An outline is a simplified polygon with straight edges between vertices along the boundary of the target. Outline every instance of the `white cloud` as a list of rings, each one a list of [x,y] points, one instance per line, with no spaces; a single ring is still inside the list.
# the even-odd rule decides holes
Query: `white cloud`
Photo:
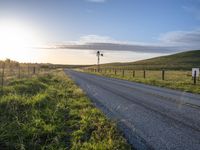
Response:
[[[160,41],[162,42],[170,44],[171,42],[171,44],[186,45],[192,45],[190,44],[195,45],[193,44],[198,45],[200,45],[200,30],[196,30],[192,31],[175,31],[166,33],[162,35],[161,34]]]
[[[174,50],[174,48],[169,46],[163,46],[155,44],[142,43],[138,42],[133,42],[121,41],[115,40],[107,36],[89,35],[81,37],[80,38],[78,41],[68,41],[64,43],[53,45],[55,46],[49,47],[52,49],[65,49],[84,50],[98,50],[117,51],[126,51],[133,52],[152,53],[166,53],[173,52]]]
[[[167,43],[167,45],[171,45],[178,46],[184,48],[196,49],[200,49],[200,30],[195,30],[191,31],[175,31],[166,33],[160,36],[159,40],[166,45]]]
[[[82,44],[95,43],[106,43],[121,44],[127,44],[132,45],[130,44],[134,45],[132,44],[141,45],[151,45],[153,46],[157,44],[147,43],[146,43],[131,41],[124,41],[116,40],[108,36],[95,35],[93,34],[94,35],[89,35],[81,36],[79,40],[78,41],[74,41],[74,43],[78,44]]]
[[[145,53],[170,53],[188,50],[200,49],[200,28],[199,30],[187,31],[174,31],[165,33],[161,35],[158,39],[157,43],[146,43],[130,41],[122,41],[116,40],[108,36],[91,35],[81,36],[79,40],[75,41],[69,41],[62,43],[56,44],[47,48],[54,49],[63,49],[84,50],[97,50],[118,51],[138,52]]]
[[[113,42],[114,40],[108,36],[104,36],[94,35],[88,35],[84,36],[80,37],[80,38],[79,42],[83,44],[84,43],[91,43],[106,42]]]

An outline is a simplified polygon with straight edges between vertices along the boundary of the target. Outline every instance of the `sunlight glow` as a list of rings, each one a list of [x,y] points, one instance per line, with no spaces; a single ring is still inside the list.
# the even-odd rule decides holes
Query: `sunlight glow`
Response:
[[[23,61],[24,57],[26,59],[30,58],[31,54],[33,50],[33,47],[36,47],[41,44],[41,39],[38,37],[40,37],[34,29],[27,25],[22,24],[22,23],[11,21],[3,21],[5,22],[0,22],[0,48],[1,58],[11,58]]]

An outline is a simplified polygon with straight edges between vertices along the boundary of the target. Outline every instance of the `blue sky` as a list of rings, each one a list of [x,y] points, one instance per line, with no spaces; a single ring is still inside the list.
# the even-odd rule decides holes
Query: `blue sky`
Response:
[[[32,0],[0,0],[0,20],[16,20],[37,29],[44,37],[43,38],[45,42],[40,50],[35,50],[35,53],[42,50],[43,56],[48,55],[49,59],[41,59],[34,58],[35,61],[46,61],[55,63],[88,64],[95,62],[95,58],[93,59],[94,52],[91,51],[101,47],[104,53],[107,53],[107,59],[104,61],[102,57],[103,62],[121,61],[132,61],[162,55],[173,53],[179,51],[193,49],[199,49],[200,45],[200,0],[44,0],[40,1]],[[59,58],[59,54],[62,50],[62,58],[65,54],[67,58],[70,54],[70,61],[63,60],[65,59],[52,58],[56,51]],[[85,60],[79,56],[87,53]],[[74,57],[78,55],[77,61]],[[91,61],[86,61],[90,58],[91,56]],[[116,55],[116,59],[112,58]]]

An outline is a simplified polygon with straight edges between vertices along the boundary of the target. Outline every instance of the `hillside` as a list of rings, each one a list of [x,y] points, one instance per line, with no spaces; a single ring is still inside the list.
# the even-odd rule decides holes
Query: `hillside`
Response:
[[[149,70],[157,69],[161,69],[186,70],[191,70],[192,67],[200,67],[200,50],[196,50],[192,51],[189,51],[175,54],[166,56],[158,57],[140,61],[125,63],[114,63],[101,65],[107,68],[117,68],[136,69],[151,69]]]

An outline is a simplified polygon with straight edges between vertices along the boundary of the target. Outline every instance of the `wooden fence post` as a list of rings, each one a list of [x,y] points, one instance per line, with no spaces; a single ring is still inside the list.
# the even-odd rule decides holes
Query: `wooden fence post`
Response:
[[[3,62],[2,71],[2,77],[1,82],[2,80],[1,84],[2,88],[3,91],[4,84],[4,80],[5,68],[5,62]]]
[[[36,70],[35,65],[33,68],[33,74],[35,74]]]
[[[132,76],[135,77],[135,70],[133,70],[133,71],[132,74],[133,72]]]
[[[165,80],[165,70],[162,70],[162,80]]]
[[[29,67],[29,63],[28,65],[28,78],[30,74]]]
[[[122,75],[124,78],[124,68],[122,71]]]
[[[115,68],[114,73],[115,71],[115,75],[117,75],[117,70]]]
[[[21,70],[20,65],[19,63],[18,73],[18,77],[20,80],[21,76]]]
[[[38,66],[38,74],[40,74],[40,66]]]
[[[144,69],[143,76],[145,79],[146,77],[146,71]]]

